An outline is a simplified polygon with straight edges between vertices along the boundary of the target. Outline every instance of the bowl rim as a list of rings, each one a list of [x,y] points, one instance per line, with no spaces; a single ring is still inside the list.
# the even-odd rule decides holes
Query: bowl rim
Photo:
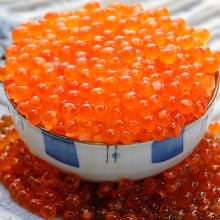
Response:
[[[22,117],[25,122],[31,126],[44,132],[51,136],[59,139],[71,141],[75,143],[76,142],[82,144],[102,146],[129,146],[138,145],[142,143],[150,143],[154,141],[153,139],[149,141],[143,142],[139,141],[135,141],[128,145],[123,144],[121,143],[109,144],[101,142],[94,142],[84,141],[80,141],[76,139],[70,138],[50,132],[46,130],[42,127],[41,126],[33,125],[27,121],[27,119],[17,110],[15,102],[9,98],[6,92],[5,88],[4,87],[4,92],[9,102],[20,117]],[[214,102],[217,96],[219,88],[220,76],[220,72],[219,70],[215,72],[215,87],[213,90],[208,103],[207,108],[207,112]],[[181,130],[183,130],[187,127],[190,126],[204,116],[204,114],[202,117],[196,118],[182,127]],[[167,137],[164,139],[160,141],[162,141],[166,139]]]

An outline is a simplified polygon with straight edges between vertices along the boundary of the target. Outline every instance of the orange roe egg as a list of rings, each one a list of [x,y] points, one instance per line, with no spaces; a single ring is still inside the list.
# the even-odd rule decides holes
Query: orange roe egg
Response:
[[[58,18],[58,13],[57,13],[53,11],[48,11],[44,16],[44,18],[52,24],[55,20],[56,19]]]
[[[27,111],[27,113],[26,117],[29,123],[34,124],[32,125],[36,125],[40,123],[41,121],[41,114],[40,110],[35,109],[31,109]]]
[[[93,38],[93,34],[91,28],[92,27],[86,26],[82,26],[84,27],[80,27],[78,31],[77,36],[79,40],[88,41],[89,41]]]
[[[217,50],[213,50],[212,53],[213,57],[219,61],[220,61],[220,52]]]
[[[9,45],[6,49],[5,54],[7,58],[12,57],[17,57],[19,55],[19,51],[20,49],[18,45],[13,44]]]
[[[199,101],[198,101],[194,104],[193,115],[196,117],[202,117],[206,112],[206,107],[204,103],[205,102]]]
[[[70,81],[74,80],[78,78],[76,72],[76,67],[73,65],[67,65],[64,69],[64,75],[67,80]]]
[[[210,34],[208,30],[204,28],[199,28],[195,30],[194,29],[193,36],[198,38],[204,43],[205,43],[209,40],[210,36]]]
[[[211,131],[213,135],[217,135],[220,131],[220,126],[218,122],[216,121],[211,121],[209,125],[208,130],[210,130]]]
[[[26,116],[29,108],[29,101],[23,101],[19,102],[19,103],[17,107],[18,111],[23,115]]]
[[[146,57],[152,59],[156,59],[159,55],[160,52],[159,47],[158,45],[153,43],[148,43],[150,44],[145,45],[144,49],[144,53]]]
[[[96,8],[100,8],[100,4],[98,2],[94,1],[90,1],[84,5],[84,7],[87,11],[91,12],[90,11]]]
[[[105,142],[109,143],[110,144],[114,144],[118,142],[118,134],[112,129],[105,129],[104,131],[103,129],[102,136]]]
[[[79,19],[79,23],[78,26],[80,27],[87,26],[91,26],[92,21],[93,21],[90,16],[84,16]]]
[[[64,42],[68,40],[68,39],[71,35],[70,36],[70,32],[69,28],[68,28],[64,26],[63,27],[59,27],[56,31],[56,35],[58,40],[62,42],[64,41]]]
[[[175,122],[171,122],[166,128],[167,129],[166,133],[167,131],[167,136],[171,138],[175,138],[179,136],[181,132],[181,128],[179,124]]]
[[[219,63],[215,58],[207,57],[209,58],[205,58],[204,65],[205,71],[208,73],[216,73],[214,72],[218,71],[219,67]]]
[[[22,25],[22,26],[15,27],[12,31],[12,37],[13,41],[18,42],[20,42],[27,37],[27,27]]]
[[[109,15],[109,17],[108,15],[104,21],[104,27],[107,27],[105,28],[112,31],[116,31],[119,26],[119,23],[117,17],[116,17],[113,15]]]
[[[29,33],[34,37],[41,36],[42,34],[43,29],[42,26],[43,26],[42,23],[41,23],[37,21],[35,22],[28,22],[27,25]]]
[[[130,63],[134,61],[136,57],[136,51],[133,47],[129,46],[127,46],[123,48],[120,53],[120,58],[122,62],[126,63]]]
[[[126,90],[124,91],[131,89],[131,88],[133,84],[133,78],[131,76],[127,75],[123,75],[119,77],[118,80],[118,88],[121,90]]]
[[[178,106],[179,111],[184,114],[188,114],[192,112],[194,108],[194,105],[192,101],[190,100],[184,99],[186,100],[180,100],[180,102]]]
[[[160,46],[164,45],[164,44],[166,40],[165,31],[164,33],[163,29],[159,29],[159,28],[155,30],[153,36],[155,41],[158,46]]]
[[[179,41],[180,46],[184,49],[188,49],[191,48],[194,42],[194,40],[192,36],[190,35],[185,35],[181,37]]]
[[[46,130],[48,130],[48,131],[52,129],[57,123],[57,119],[56,115],[57,115],[56,111],[50,110],[46,111],[42,113],[41,121],[44,125]]]
[[[80,18],[80,17],[76,15],[72,15],[72,16],[67,17],[66,22],[66,26],[71,30],[73,28],[78,27],[79,22]]]
[[[137,31],[138,30],[140,29],[142,25],[141,24],[141,23],[138,19],[137,17],[129,17],[128,19],[127,17],[125,24],[125,28]]]
[[[104,96],[104,92],[102,88],[98,87],[93,89],[89,92],[89,99],[92,104],[98,104],[103,102]]]
[[[112,59],[115,55],[115,49],[112,47],[104,47],[101,52],[101,55],[103,58],[104,59],[108,62],[111,60],[112,60]]]
[[[105,13],[104,9],[100,8],[95,8],[91,10],[89,14],[89,15],[92,19],[93,20],[101,22],[104,22],[105,18]]]
[[[167,8],[161,6],[161,7],[156,8],[155,13],[156,13],[158,17],[165,16],[169,16],[169,12]]]
[[[19,101],[18,102],[26,100],[29,100],[31,96],[31,92],[28,86],[24,85],[19,85],[15,86],[15,91],[14,89],[15,95],[14,93],[15,97],[15,100]]]
[[[161,15],[158,19],[158,23],[159,23],[161,27],[165,28],[167,31],[171,23],[171,18],[169,16],[165,15],[162,16]]]
[[[56,214],[56,207],[52,204],[51,203],[43,205],[40,209],[40,215],[44,218],[53,218]]]
[[[127,108],[132,108],[136,107],[138,99],[137,94],[134,92],[129,92],[125,93],[122,97],[122,101],[123,105]]]
[[[168,64],[173,63],[175,61],[177,52],[175,47],[168,47],[161,49],[160,54],[160,59],[164,62]]]
[[[160,111],[158,112],[156,120],[157,120],[157,124],[161,125],[165,127],[169,125],[171,122],[171,116],[169,111],[165,109],[160,109],[162,110],[158,110]]]

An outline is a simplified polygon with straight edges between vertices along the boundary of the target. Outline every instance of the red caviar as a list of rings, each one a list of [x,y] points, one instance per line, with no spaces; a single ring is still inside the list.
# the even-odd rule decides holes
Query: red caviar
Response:
[[[6,49],[7,60],[0,70],[0,76],[4,83],[4,87],[9,98],[15,102],[18,110],[31,124],[40,126],[49,131],[54,133],[83,141],[85,126],[89,119],[91,127],[87,127],[87,134],[86,141],[97,142],[130,144],[134,141],[146,141],[150,138],[140,138],[140,131],[144,129],[152,139],[161,140],[167,137],[175,138],[179,135],[182,127],[196,118],[203,116],[206,112],[208,103],[215,86],[215,75],[219,68],[219,51],[211,51],[206,44],[210,37],[208,30],[201,28],[196,29],[187,25],[183,18],[170,19],[168,10],[163,7],[145,10],[138,3],[128,4],[117,2],[109,2],[103,9],[97,1],[90,1],[81,8],[74,11],[64,11],[59,14],[52,11],[47,12],[44,17],[38,21],[31,21],[14,28],[12,32],[13,43]],[[144,122],[146,117],[156,117],[155,128],[148,127]],[[64,125],[72,121],[79,132],[66,132]],[[127,124],[132,110],[136,124],[131,131]],[[105,131],[94,132],[93,127],[99,126],[100,121],[105,126]],[[118,118],[125,126],[119,130],[115,128]],[[111,115],[116,109],[122,114],[112,119]],[[186,120],[180,121],[175,118],[178,114]],[[110,97],[113,93],[115,97],[113,101]]]

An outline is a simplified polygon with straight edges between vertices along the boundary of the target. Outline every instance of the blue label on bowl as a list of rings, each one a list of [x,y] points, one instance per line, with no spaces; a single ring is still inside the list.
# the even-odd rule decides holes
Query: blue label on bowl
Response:
[[[161,141],[153,141],[152,148],[152,163],[157,163],[165,161],[170,159],[178,155],[183,152],[183,140],[184,130],[182,130],[181,134],[176,138],[166,138],[165,140]]]
[[[53,136],[43,131],[42,130],[42,134],[44,139],[45,150],[47,154],[56,160],[57,160],[65,164],[75,167],[79,167],[79,163],[76,148],[74,142],[56,137],[56,138]]]

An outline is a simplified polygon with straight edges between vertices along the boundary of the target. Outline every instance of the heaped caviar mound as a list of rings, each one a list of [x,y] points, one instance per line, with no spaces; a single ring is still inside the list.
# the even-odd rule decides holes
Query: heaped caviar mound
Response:
[[[31,124],[39,126],[53,133],[82,141],[101,142],[112,144],[118,143],[127,144],[137,141],[162,140],[167,137],[175,138],[179,135],[183,126],[191,121],[204,115],[211,95],[215,87],[215,76],[219,68],[220,52],[210,50],[206,43],[209,39],[210,35],[206,29],[202,28],[195,29],[187,24],[183,18],[171,18],[167,9],[163,7],[152,9],[143,9],[139,3],[128,4],[116,2],[109,2],[105,8],[101,8],[98,2],[90,1],[81,8],[74,11],[64,11],[59,14],[52,11],[46,13],[44,17],[36,21],[29,21],[13,29],[12,34],[13,43],[6,50],[7,61],[0,69],[0,75],[3,79],[7,96],[15,103],[18,110]]]

